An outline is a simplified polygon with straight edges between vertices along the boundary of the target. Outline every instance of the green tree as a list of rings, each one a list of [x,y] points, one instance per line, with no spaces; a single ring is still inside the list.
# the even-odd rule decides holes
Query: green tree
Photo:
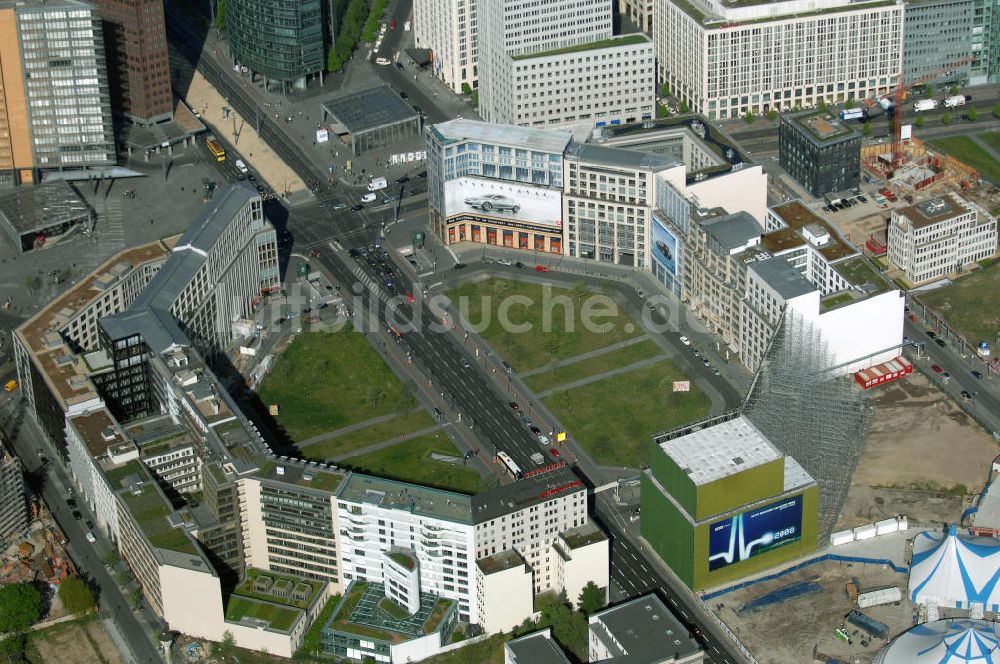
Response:
[[[67,577],[60,583],[58,593],[59,597],[62,602],[64,607],[70,614],[77,615],[90,611],[94,606],[94,598],[88,586],[78,577]]]
[[[41,617],[41,596],[37,589],[27,583],[18,583],[4,586],[0,589],[0,632],[7,633],[14,633],[23,632]]]
[[[682,113],[687,113],[689,112],[689,108],[687,103],[683,100],[681,100],[678,107],[681,114]]]
[[[1000,104],[996,104],[998,105],[995,105],[992,111],[993,116],[997,118],[1000,118]]]
[[[960,93],[960,86],[956,84],[950,88],[950,93],[952,96],[957,95]]]
[[[220,659],[229,660],[236,651],[236,646],[233,634],[227,629],[223,634],[223,638],[221,642],[214,642],[210,648],[212,656]]]
[[[478,89],[472,92],[471,99],[471,103],[472,103],[474,107],[478,107],[479,101],[479,93]]]
[[[584,300],[591,295],[591,290],[584,281],[579,281],[574,283],[570,289],[570,295],[579,307],[582,304]]]
[[[768,111],[767,115],[767,119],[773,122],[777,120],[779,116],[779,112],[773,108]]]
[[[553,331],[544,336],[543,347],[550,357],[555,357],[563,348],[565,340],[563,334]]]
[[[978,117],[978,113],[975,107],[970,107],[967,112],[966,116],[969,121],[976,121]]]
[[[7,662],[23,662],[26,643],[26,636],[20,632],[9,636],[0,643],[0,659]]]
[[[226,27],[226,0],[218,0],[216,7],[214,25],[219,30],[224,30]]]
[[[754,122],[755,118],[754,114],[751,112],[747,112],[745,116],[744,115],[744,120],[747,124],[751,124]]]
[[[662,83],[660,91],[660,96],[665,98],[670,96],[670,88],[668,83]]]
[[[589,581],[582,590],[578,602],[579,609],[586,615],[589,616],[595,613],[603,607],[605,603],[604,593],[593,581]]]
[[[467,83],[462,83],[461,87],[462,93],[462,94],[466,96],[470,96],[472,94],[472,90],[471,86]]]
[[[657,118],[661,118],[668,117],[669,113],[668,109],[662,104],[657,104],[656,110],[657,112]]]
[[[925,117],[921,115],[916,118],[915,123],[914,123],[917,128],[923,128],[926,122]]]
[[[941,118],[942,124],[946,125],[950,125],[952,121],[952,116],[950,112],[945,112],[942,116]]]
[[[844,105],[846,109],[852,109],[856,106],[856,102],[854,98],[850,97],[846,100]]]
[[[384,401],[386,396],[385,392],[381,387],[373,385],[368,388],[366,395],[367,400],[372,410],[376,410]]]
[[[827,103],[825,99],[821,99],[818,104],[818,108],[822,111],[828,110],[827,109]]]
[[[866,137],[870,136],[872,129],[871,123],[870,121],[866,121],[863,125],[863,135]]]

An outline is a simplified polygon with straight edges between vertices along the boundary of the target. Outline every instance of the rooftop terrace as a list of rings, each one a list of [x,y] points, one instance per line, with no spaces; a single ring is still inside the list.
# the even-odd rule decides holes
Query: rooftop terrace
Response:
[[[415,613],[407,616],[391,615],[381,607],[381,603],[385,596],[383,584],[353,581],[324,629],[363,636],[395,644],[432,633],[437,630],[450,611],[454,610],[456,604],[453,600],[443,599],[428,593],[421,593],[419,610]]]
[[[106,409],[102,408],[88,413],[71,418],[72,425],[76,429],[92,457],[96,458],[104,456],[110,447],[126,442],[119,432],[111,415]]]
[[[591,521],[589,521],[584,525],[561,533],[561,537],[571,549],[578,549],[607,539],[606,534]]]
[[[345,478],[344,474],[337,472],[323,464],[292,459],[274,461],[269,459],[260,465],[257,476],[294,484],[304,487],[332,493],[336,492]]]
[[[249,597],[232,595],[226,604],[225,619],[231,622],[256,624],[265,626],[270,629],[281,632],[289,632],[296,623],[300,616],[305,615],[302,610],[272,602],[264,601]]]
[[[966,213],[967,209],[958,203],[952,195],[947,194],[939,197],[927,199],[909,206],[897,209],[896,214],[907,219],[914,228],[920,228],[945,221]]]
[[[896,287],[892,284],[873,267],[865,258],[859,256],[832,264],[834,269],[853,285],[861,289],[869,296],[886,292]]]
[[[525,562],[522,556],[515,549],[508,549],[492,555],[480,558],[476,561],[483,574],[488,575],[507,570],[516,567],[524,568]]]
[[[363,503],[391,509],[403,509],[415,514],[422,514],[459,523],[472,524],[471,498],[467,495],[357,473],[353,473],[342,485],[338,493],[338,500],[356,503]]]
[[[199,553],[183,526],[174,527],[167,518],[173,512],[173,508],[161,494],[153,481],[147,481],[142,484],[138,494],[129,489],[122,490],[118,494],[128,509],[137,525],[142,531],[152,546],[180,553],[196,555]]]
[[[795,200],[771,207],[770,212],[788,227],[762,236],[762,243],[770,253],[775,254],[808,244],[808,240],[803,236],[803,230],[810,226],[818,226],[830,236],[826,244],[814,248],[829,262],[839,260],[859,253],[857,249],[844,240],[828,221],[815,213],[799,201]]]

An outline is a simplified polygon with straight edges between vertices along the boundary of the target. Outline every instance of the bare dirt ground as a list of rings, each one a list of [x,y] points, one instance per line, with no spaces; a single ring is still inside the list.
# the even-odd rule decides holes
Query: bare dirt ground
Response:
[[[899,514],[908,515],[911,525],[956,522],[969,499],[965,497],[978,491],[986,480],[991,463],[1000,450],[993,439],[922,375],[914,374],[906,379],[881,388],[876,400],[875,419],[837,527],[842,530]]]
[[[836,637],[834,630],[842,624],[846,615],[853,607],[846,593],[846,583],[856,578],[862,590],[894,584],[905,589],[906,577],[880,566],[823,562],[791,573],[777,580],[760,583],[713,600],[709,604],[729,627],[735,631],[761,664],[802,664],[810,662],[815,648],[821,653],[846,662],[869,664],[884,643],[881,639],[871,638],[853,626],[844,627],[852,640],[850,644]],[[802,581],[813,581],[821,587],[821,591],[793,598],[753,612],[738,613],[746,603],[764,594]],[[896,635],[912,626],[912,609],[905,597],[901,603],[865,609],[864,614],[887,625],[890,637]]]
[[[76,623],[51,629],[32,637],[30,641],[40,656],[40,662],[58,662],[62,664],[123,664],[123,660],[98,621],[92,621],[82,624]]]

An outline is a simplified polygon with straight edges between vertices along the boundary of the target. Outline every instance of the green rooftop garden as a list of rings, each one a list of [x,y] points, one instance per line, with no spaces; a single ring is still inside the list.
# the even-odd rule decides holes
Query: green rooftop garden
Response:
[[[629,34],[631,35],[618,36],[593,42],[554,49],[537,53],[519,55],[511,56],[515,60],[521,60],[538,58],[584,51],[593,50],[645,43],[650,40],[643,34]]]
[[[455,603],[451,600],[438,598],[433,595],[422,593],[420,607],[412,616],[394,602],[384,600],[383,585],[356,581],[351,584],[344,599],[325,628],[332,630],[367,637],[395,644],[436,631]]]
[[[871,290],[866,292],[871,295],[887,292],[891,287],[887,280],[879,273],[863,257],[856,257],[833,264],[835,270],[854,286],[862,287],[868,284]]]
[[[245,581],[238,586],[232,591],[234,596],[246,597],[268,602],[276,603],[305,610],[311,606],[321,588],[321,582],[295,576],[260,570],[255,568],[248,568]],[[310,590],[307,597],[304,601],[296,600],[292,597],[281,597],[275,594],[275,590],[283,581],[290,590],[301,584],[309,585]],[[272,578],[272,584],[270,590],[265,592],[254,591],[254,582],[261,576]]]
[[[275,630],[286,632],[292,627],[300,613],[297,609],[272,604],[241,596],[231,596],[226,608],[226,621],[239,622],[245,617],[251,618],[267,622],[270,627]]]
[[[434,632],[447,613],[449,607],[452,603],[452,600],[439,599],[432,610],[430,615],[425,623],[423,627],[423,634],[429,634]]]
[[[388,597],[385,597],[378,602],[378,608],[396,620],[401,620],[407,618],[410,614],[406,609]]]
[[[562,537],[571,549],[579,548],[605,539],[604,534],[598,530],[591,531],[564,533]]]
[[[128,490],[119,493],[137,524],[154,547],[195,555],[198,551],[184,529],[172,527],[166,518],[174,511],[169,504],[159,493],[152,482],[147,482],[138,495]]]
[[[415,564],[413,559],[408,555],[398,552],[393,552],[389,554],[390,559],[397,563],[399,565],[409,570],[413,570]]]
[[[825,298],[820,302],[825,309],[831,309],[854,300],[854,295],[850,292],[843,292],[831,295]]]
[[[314,466],[305,469],[304,474],[296,483],[300,486],[331,492],[337,489],[345,476],[334,472],[321,469]],[[270,461],[261,465],[260,472],[261,476],[275,477],[275,470],[279,464]],[[287,474],[282,479],[287,482],[290,478]],[[311,479],[305,479],[305,475],[309,475]],[[286,469],[291,466],[285,464]]]
[[[122,481],[130,475],[135,474],[144,479],[149,478],[144,467],[140,462],[133,460],[121,466],[104,471],[108,478],[114,488],[120,488]]]

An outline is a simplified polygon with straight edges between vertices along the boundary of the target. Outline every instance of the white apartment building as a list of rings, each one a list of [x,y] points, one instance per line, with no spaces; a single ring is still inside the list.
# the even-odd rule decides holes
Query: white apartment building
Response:
[[[750,112],[759,115],[771,109],[784,110],[813,107],[824,101],[831,103],[880,95],[891,90],[902,67],[903,4],[875,0],[847,3],[837,0],[754,1],[731,6],[721,0],[657,0],[653,30],[659,81],[668,83],[673,94],[693,110],[714,119],[741,117]]]
[[[475,595],[475,534],[470,496],[359,474],[352,474],[341,486],[337,494],[337,507],[343,580],[345,584],[353,580],[386,583],[382,561],[383,555],[395,549],[407,552],[418,562],[420,591],[457,601],[462,620],[477,623]]]
[[[891,263],[903,271],[906,279],[914,284],[928,283],[960,271],[969,264],[994,256],[997,250],[997,223],[995,218],[977,205],[959,198],[953,194],[947,194],[903,208],[893,210],[887,234],[888,258]]]
[[[652,43],[644,34],[612,36],[611,4],[602,0],[556,0],[542,4],[523,0],[503,0],[482,4],[478,9],[480,45],[479,58],[479,113],[487,122],[533,126],[562,126],[580,123],[596,125],[633,121],[654,115],[654,64]]]
[[[563,196],[563,215],[566,226],[566,255],[646,268],[651,215],[655,207],[655,179],[658,174],[669,169],[685,170],[683,164],[668,156],[589,144],[571,143],[565,154],[566,181]]]
[[[627,16],[631,23],[647,34],[651,34],[653,24],[655,0],[619,0],[618,6],[620,15]]]
[[[413,4],[413,29],[416,48],[430,49],[433,57],[432,72],[456,94],[461,94],[464,85],[474,89],[478,87],[478,49],[477,10],[475,0],[416,0]]]

